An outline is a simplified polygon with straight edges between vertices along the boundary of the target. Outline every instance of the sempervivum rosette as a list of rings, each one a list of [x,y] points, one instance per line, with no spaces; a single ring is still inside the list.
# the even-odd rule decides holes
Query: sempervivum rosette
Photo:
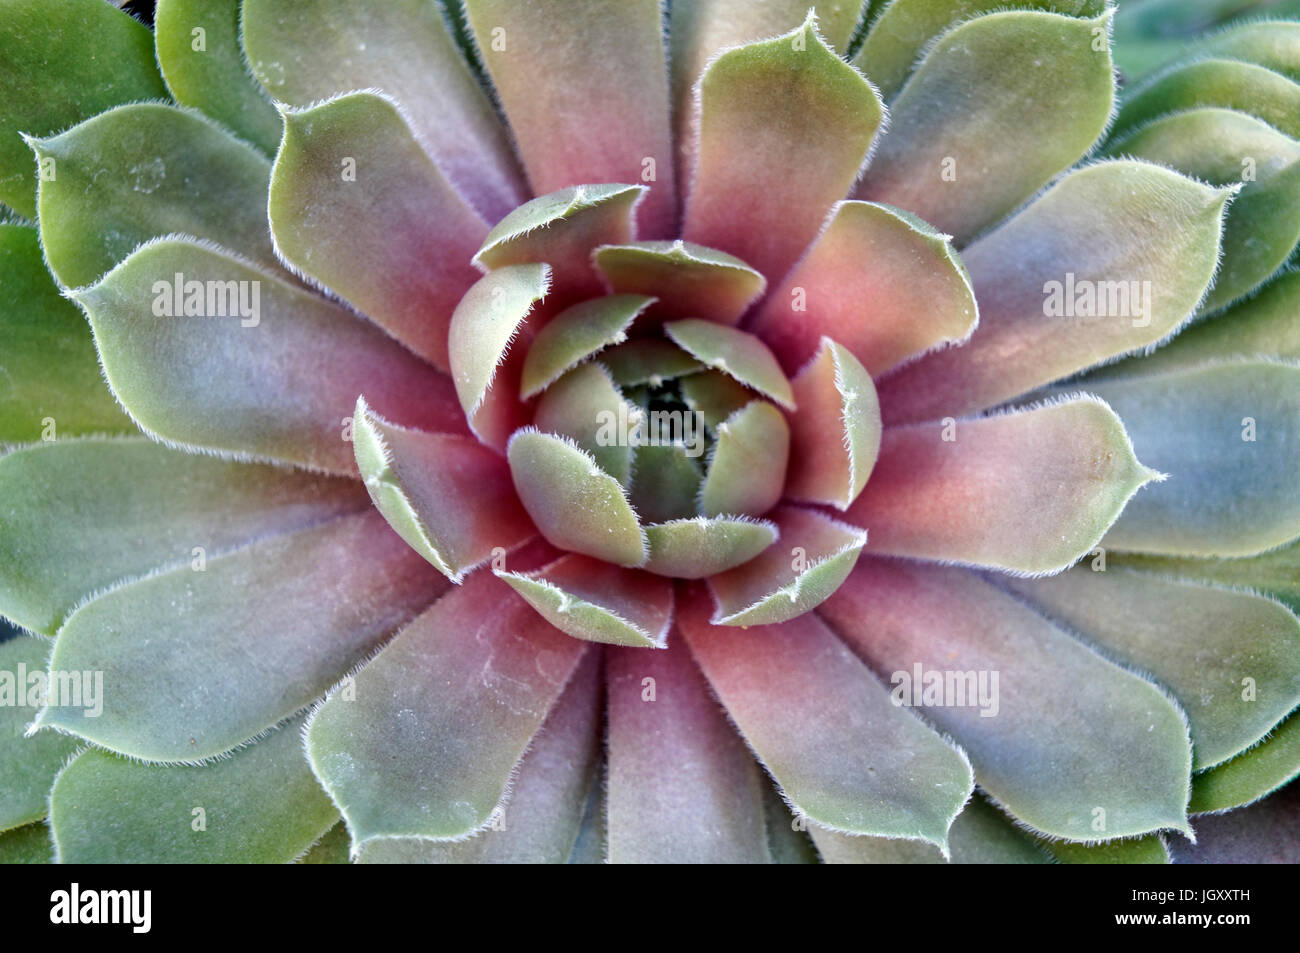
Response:
[[[659,0],[159,0],[154,33],[101,0],[3,2],[0,197],[14,212],[0,229],[0,441],[0,611],[16,627],[0,658],[3,856],[81,861],[210,861],[1021,862],[1295,857],[1294,787],[1236,813],[1291,780],[1300,765],[1300,580],[1300,283],[1287,267],[1300,237],[1300,25],[1272,20],[1231,25],[1118,93],[1104,0],[834,2]]]

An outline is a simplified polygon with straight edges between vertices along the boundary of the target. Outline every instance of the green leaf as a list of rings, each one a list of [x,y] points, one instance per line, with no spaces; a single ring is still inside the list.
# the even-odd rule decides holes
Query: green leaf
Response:
[[[648,525],[645,529],[650,551],[649,559],[644,568],[649,572],[680,579],[702,579],[744,564],[772,545],[778,537],[778,530],[772,522],[744,517],[686,518]]]
[[[586,182],[645,182],[654,184],[638,214],[646,238],[665,238],[675,231],[677,212],[663,30],[659,0],[534,0],[526,5],[509,0],[463,0],[467,18],[536,194]]]
[[[772,864],[817,864],[819,860],[817,852],[806,831],[807,823],[796,817],[785,802],[776,786],[768,778],[764,785],[764,806],[769,850]]]
[[[1049,856],[1026,834],[1017,828],[1007,816],[982,798],[974,797],[953,822],[949,832],[950,862],[954,864],[1047,864]],[[946,857],[934,846],[923,842],[865,836],[853,837],[809,825],[809,830],[824,860],[828,863],[853,864],[942,864]]]
[[[522,419],[513,381],[496,379],[515,339],[525,325],[534,306],[546,296],[551,285],[551,269],[545,264],[518,264],[501,267],[487,274],[471,287],[459,301],[451,317],[448,341],[449,360],[458,398],[473,433],[490,446],[501,448]]]
[[[670,582],[647,573],[626,569],[580,555],[570,554],[533,572],[496,572],[554,627],[578,639],[624,646],[660,648],[664,646],[672,616],[673,590]]]
[[[584,658],[529,749],[520,762],[507,801],[498,806],[490,826],[465,841],[452,842],[394,838],[374,839],[362,846],[358,863],[510,863],[555,864],[567,862],[578,838],[586,794],[599,774],[600,746],[600,678],[598,654],[590,651]]]
[[[848,50],[850,40],[865,5],[863,0],[767,0],[759,4],[748,0],[675,0],[670,9],[670,53],[669,60],[677,142],[682,152],[682,170],[689,170],[698,148],[694,139],[698,129],[694,122],[695,88],[707,65],[723,50],[787,33],[799,27],[811,9],[815,10],[819,30],[828,43],[842,53]]]
[[[599,467],[594,458],[569,439],[529,428],[517,432],[510,440],[507,452],[514,484],[523,505],[543,536],[559,549],[581,553],[619,565],[633,567],[646,564],[648,549],[644,534],[619,482]]]
[[[1300,85],[1284,76],[1265,67],[1230,59],[1203,59],[1162,72],[1126,91],[1125,99],[1111,132],[1114,137],[1122,136],[1157,117],[1201,107],[1218,107],[1240,111],[1256,117],[1292,138],[1300,138]]]
[[[53,779],[66,760],[78,747],[77,740],[49,732],[25,737],[26,728],[38,713],[47,682],[44,678],[51,645],[45,640],[22,634],[0,643],[0,762],[6,766],[0,785],[0,832],[42,820],[48,811],[47,796]]]
[[[879,376],[918,354],[966,341],[977,325],[979,312],[969,275],[947,236],[902,210],[866,202],[848,201],[837,204],[824,230],[777,290],[764,301],[749,328],[778,353],[787,372],[794,373],[816,354],[823,337],[830,337],[851,351],[871,374]]]
[[[593,297],[603,293],[603,285],[592,264],[593,249],[606,244],[628,242],[635,234],[635,210],[646,195],[647,187],[621,184],[584,184],[561,189],[535,198],[514,209],[491,229],[473,258],[474,264],[485,271],[526,263],[543,262],[550,265],[556,284],[555,293],[563,301]]]
[[[38,199],[41,237],[49,267],[62,284],[75,289],[96,281],[144,242],[165,235],[183,233],[233,249],[269,271],[282,274],[267,228],[266,205],[270,166],[265,156],[200,114],[165,105],[145,103],[120,106],[50,138],[30,142],[39,161],[54,161],[58,176],[41,183]]]
[[[90,330],[75,304],[62,297],[46,269],[35,228],[0,223],[0,338],[6,343],[0,358],[0,375],[6,383],[0,394],[0,443],[41,440],[43,433],[64,436],[95,433],[132,433],[136,429],[117,404],[101,376]]]
[[[385,526],[379,513],[367,511],[208,558],[204,563],[167,570],[111,590],[74,611],[62,627],[50,662],[51,672],[103,672],[102,712],[95,707],[48,704],[40,713],[37,724],[77,734],[129,757],[152,761],[189,762],[219,756],[306,707],[447,588],[447,583]]]
[[[522,370],[522,398],[526,400],[535,396],[557,381],[562,375],[608,346],[624,342],[631,325],[654,302],[655,298],[634,294],[614,294],[583,302],[565,309],[540,329],[528,351]]]
[[[333,865],[349,863],[350,845],[349,836],[345,824],[338,822],[301,857],[297,859],[296,863],[310,865]]]
[[[691,116],[698,117],[698,156],[684,218],[683,238],[739,256],[773,282],[779,280],[818,233],[832,205],[844,197],[854,183],[884,116],[884,108],[871,84],[832,50],[816,30],[816,16],[808,16],[803,25],[781,36],[728,50],[714,58],[700,80]]]
[[[1020,206],[1059,173],[1082,157],[1106,128],[1115,96],[1108,36],[1111,11],[1089,20],[1036,11],[1007,11],[983,15],[955,27],[934,44],[891,106],[891,126],[854,197],[905,207],[964,244]]]
[[[1176,57],[1203,46],[1193,41],[1205,41],[1208,29],[1254,18],[1260,10],[1257,0],[1203,0],[1194,4],[1181,0],[1144,0],[1140,3],[1120,3],[1115,25],[1117,59],[1124,75],[1131,80],[1145,75]],[[1272,16],[1300,16],[1300,4],[1295,0],[1279,0],[1268,5]],[[1267,21],[1260,21],[1259,26],[1272,25]],[[1209,42],[1213,42],[1214,34],[1209,34]]]
[[[522,757],[589,646],[554,629],[503,582],[489,574],[479,572],[406,627],[357,675],[351,696],[337,691],[317,710],[307,731],[306,746],[312,767],[342,811],[352,834],[354,852],[374,838],[405,837],[451,840],[487,827]]]
[[[1198,52],[1220,58],[1246,61],[1268,68],[1300,82],[1300,23],[1277,19],[1244,22],[1229,29],[1207,36],[1198,46]]]
[[[947,852],[949,827],[972,791],[971,768],[963,753],[910,714],[891,704],[886,690],[816,615],[806,614],[789,622],[749,630],[709,625],[707,601],[698,592],[679,614],[679,627],[715,693],[746,740],[796,810],[810,822],[845,833],[907,838],[933,843]]]
[[[1252,116],[1228,110],[1206,107],[1160,118],[1107,147],[1111,155],[1129,155],[1153,161],[1216,185],[1244,182],[1226,217],[1222,241],[1223,257],[1214,285],[1201,308],[1210,312],[1254,290],[1285,263],[1300,239],[1300,144]]]
[[[703,366],[687,353],[668,341],[657,338],[633,339],[632,341],[602,351],[599,362],[608,369],[613,380],[619,387],[628,388],[644,384],[657,388],[667,381],[700,371]]]
[[[1186,579],[1261,592],[1280,601],[1300,615],[1300,538],[1291,543],[1250,557],[1210,558],[1156,556],[1115,551],[1106,553],[1109,563],[1158,573],[1170,577]]]
[[[881,441],[880,411],[874,384],[864,367],[851,353],[830,338],[823,338],[819,351],[791,382],[799,409],[791,416],[790,427],[792,437],[791,464],[784,495],[793,500],[832,505],[846,510],[866,484],[877,459]]]
[[[1268,283],[1255,294],[1229,307],[1226,311],[1195,323],[1152,354],[1135,356],[1093,371],[1086,380],[1097,380],[1134,373],[1150,374],[1185,369],[1214,360],[1263,356],[1300,360],[1300,271],[1287,271]]]
[[[1167,828],[1188,831],[1185,812],[1191,765],[1190,746],[1182,714],[1159,688],[1101,656],[1013,598],[964,569],[867,558],[818,611],[874,671],[889,677],[895,700],[916,705],[928,720],[967,750],[981,789],[1024,824],[1045,835],[1079,842],[1130,836]]]
[[[995,405],[1034,388],[1169,338],[1194,312],[1216,270],[1225,206],[1235,189],[1208,187],[1164,168],[1134,160],[1110,160],[1083,167],[1064,176],[1031,205],[970,246],[963,253],[980,307],[980,324],[967,344],[925,356],[877,383],[885,425],[955,417]]]
[[[782,498],[790,452],[790,427],[782,413],[766,401],[754,400],[716,427],[717,437],[700,492],[699,505],[701,516],[712,517],[728,514],[762,516]]]
[[[729,375],[719,371],[707,370],[681,378],[679,385],[682,399],[690,409],[702,418],[707,427],[713,430],[738,411],[757,398],[757,394]]]
[[[441,369],[448,369],[448,326],[457,302],[479,276],[470,261],[488,226],[459,195],[415,137],[407,121],[392,100],[370,93],[353,93],[305,109],[285,112],[285,134],[271,175],[269,212],[262,213],[264,231],[268,214],[277,249],[291,265],[341,296],[403,343]]]
[[[1147,485],[1160,475],[1139,462],[1121,418],[1100,400],[1082,397],[991,416],[886,428],[872,478],[844,517],[848,522],[871,529],[873,552],[992,568],[1030,575],[1059,572],[1089,552],[1133,501],[1153,492]]]
[[[46,823],[39,822],[9,831],[0,832],[0,864],[49,864],[54,862],[53,847],[50,838],[50,832]]]
[[[158,0],[154,16],[155,42],[158,62],[167,85],[177,102],[198,109],[224,124],[267,154],[274,154],[281,138],[282,121],[265,93],[248,72],[240,39],[240,6],[220,0]]]
[[[701,363],[727,374],[743,384],[770,398],[788,410],[796,409],[789,381],[769,348],[752,335],[731,327],[702,319],[684,319],[664,324],[666,336]]]
[[[927,45],[954,25],[977,16],[1006,8],[1000,0],[895,0],[885,5],[871,27],[853,61],[877,86],[886,100],[892,100],[903,86],[914,65],[921,61]],[[1105,11],[1105,0],[1017,0],[1016,8],[1035,9],[1077,17],[1096,17]]]
[[[625,399],[610,379],[609,373],[599,363],[588,363],[574,368],[548,388],[537,403],[532,425],[543,432],[570,438],[581,449],[592,456],[600,468],[626,488],[631,475],[634,450],[631,441],[631,431],[641,423],[645,412]],[[628,440],[621,437],[619,423],[626,421]]]
[[[1189,813],[1219,812],[1242,806],[1256,801],[1293,780],[1300,772],[1300,718],[1293,713],[1270,733],[1260,744],[1228,761],[1193,777]]]
[[[592,254],[592,262],[612,292],[652,295],[658,298],[648,312],[650,317],[682,318],[699,317],[734,326],[753,302],[763,293],[767,283],[762,275],[736,257],[709,248],[677,240],[660,242],[641,242],[597,247]]]
[[[4,29],[0,34],[0,82],[7,94],[0,110],[0,200],[30,220],[36,218],[36,176],[31,154],[18,135],[47,136],[122,103],[168,96],[154,58],[153,37],[146,26],[102,0],[69,0],[54,6],[43,0],[6,0]]]
[[[793,619],[814,608],[832,595],[850,573],[867,541],[867,532],[835,521],[817,511],[799,507],[783,506],[768,515],[779,531],[779,545],[771,545],[755,558],[739,567],[713,576],[708,583],[717,607],[710,622],[717,626],[769,625]]]
[[[509,134],[459,52],[437,5],[426,0],[388,0],[380,5],[358,4],[349,0],[302,0],[287,6],[280,0],[243,0],[242,37],[251,70],[274,99],[300,108],[349,91],[377,88],[396,99],[408,116],[419,140],[460,193],[489,221],[498,218],[525,199],[526,188],[509,143]]]
[[[1168,848],[1159,834],[1149,834],[1141,837],[1112,840],[1094,844],[1075,843],[1038,838],[1038,842],[1059,864],[1171,864]]]
[[[295,719],[229,757],[204,766],[166,766],[141,764],[102,750],[90,749],[80,754],[59,776],[50,795],[52,831],[60,863],[289,863],[322,837],[340,816],[313,776],[301,752],[300,719]]]
[[[435,431],[463,432],[463,418],[455,406],[450,380],[398,345],[377,328],[332,303],[222,251],[185,238],[167,238],[145,245],[95,285],[74,295],[90,317],[105,374],[115,394],[143,430],[171,444],[242,458],[281,461],[337,473],[355,474],[355,463],[346,430],[358,395],[364,392],[374,408],[404,425]],[[184,295],[179,294],[176,274],[182,275]]]
[[[765,830],[761,772],[747,748],[720,710],[687,647],[675,636],[667,651],[609,650],[606,654],[606,685],[608,700],[608,834],[610,863],[767,863],[769,859]]]
[[[340,515],[361,511],[367,504],[359,483],[258,464],[241,464],[174,451],[143,438],[62,441],[15,451],[0,459],[0,561],[7,569],[0,577],[0,613],[34,632],[54,636],[68,614],[97,592],[161,568],[189,567],[263,537],[296,531]]]
[[[694,517],[698,514],[698,498],[703,475],[697,457],[690,456],[696,450],[703,451],[704,435],[701,428],[695,428],[696,441],[692,449],[682,443],[644,444],[637,447],[634,452],[631,483],[628,490],[629,502],[647,525]]]
[[[1255,744],[1300,702],[1300,619],[1277,602],[1251,593],[1170,580],[1153,575],[1117,569],[1101,572],[1082,567],[1050,579],[1002,581],[1053,619],[1106,652],[1109,657],[1149,675],[1169,690],[1187,715],[1193,747],[1195,771],[1221,763]]]
[[[371,412],[363,397],[359,397],[354,418],[354,443],[358,468],[377,509],[402,539],[449,579],[459,585],[465,573],[487,561],[497,549],[508,551],[535,535],[535,530],[515,498],[508,466],[496,452],[463,435],[425,433],[398,427]]]
[[[1151,376],[1136,376],[1086,383],[1088,390],[1106,400],[1124,420],[1136,451],[1144,462],[1170,475],[1170,479],[1137,495],[1102,541],[1107,548],[1183,556],[1244,556],[1270,549],[1300,536],[1300,497],[1295,493],[1294,475],[1300,465],[1300,365],[1262,359],[1239,359],[1196,366]]]

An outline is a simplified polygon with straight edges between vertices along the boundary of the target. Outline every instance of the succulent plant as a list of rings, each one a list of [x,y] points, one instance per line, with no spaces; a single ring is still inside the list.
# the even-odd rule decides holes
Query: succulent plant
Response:
[[[0,648],[0,859],[89,862],[1141,862],[1297,859],[1300,750],[1300,281],[1300,23],[1235,18],[1243,3],[1124,3],[1115,68],[1112,6],[1101,0],[672,0],[159,0],[153,30],[103,0],[0,0],[0,342],[0,612],[10,625]]]

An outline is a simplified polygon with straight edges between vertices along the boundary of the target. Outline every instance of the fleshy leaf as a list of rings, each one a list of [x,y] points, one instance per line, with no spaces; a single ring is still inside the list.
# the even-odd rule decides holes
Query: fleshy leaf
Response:
[[[1021,574],[1053,573],[1069,566],[1097,544],[1138,490],[1158,475],[1138,461],[1120,418],[1099,400],[1081,398],[993,416],[895,427],[884,430],[879,458],[867,486],[844,516],[847,521],[870,529],[873,552],[1004,569]]]
[[[132,433],[136,429],[113,398],[100,373],[91,332],[75,304],[62,297],[46,269],[35,228],[0,223],[0,339],[5,343],[0,359],[0,375],[6,383],[0,398],[0,444],[36,441],[46,432],[58,437],[94,433]]]
[[[1182,714],[1158,688],[1090,650],[1017,601],[966,570],[868,558],[818,611],[875,672],[889,674],[895,697],[920,707],[928,720],[953,737],[968,752],[981,788],[1023,823],[1049,836],[1078,841],[1129,836],[1168,827],[1187,831],[1185,811],[1192,755]]]
[[[52,672],[102,672],[105,690],[101,712],[52,702],[40,712],[37,725],[75,733],[122,754],[150,761],[193,761],[223,754],[307,706],[448,587],[445,581],[385,525],[379,513],[368,511],[294,533],[260,541],[231,553],[165,571],[111,590],[74,611],[61,628],[50,664]]]
[[[1290,544],[1249,557],[1213,558],[1156,556],[1116,551],[1107,552],[1106,559],[1109,564],[1150,571],[1169,577],[1186,579],[1260,592],[1277,599],[1300,615],[1300,538]]]
[[[473,263],[485,272],[511,265],[539,262],[550,264],[555,282],[555,294],[564,302],[603,294],[603,285],[591,262],[592,250],[602,245],[629,242],[635,235],[634,212],[648,190],[643,186],[616,184],[590,184],[565,188],[533,199],[512,210],[491,229],[473,258]]]
[[[878,376],[917,354],[967,340],[978,322],[978,308],[969,277],[949,238],[906,212],[873,203],[850,201],[837,205],[822,233],[781,285],[762,305],[749,329],[760,336],[782,360],[784,369],[792,373],[814,356],[823,337],[830,336],[853,353],[870,373]]]
[[[1198,52],[1220,58],[1245,61],[1266,67],[1300,82],[1300,23],[1283,20],[1259,20],[1241,22],[1226,30],[1211,34],[1197,45]]]
[[[693,655],[729,715],[793,807],[809,821],[845,833],[908,838],[934,843],[946,852],[949,826],[972,791],[971,767],[963,754],[909,713],[891,704],[887,691],[815,614],[747,631],[709,625],[706,601],[699,592],[682,609],[678,623]]]
[[[697,449],[703,451],[703,432],[698,428],[693,432],[697,442],[690,447],[680,443],[646,443],[635,448],[631,484],[628,490],[629,500],[641,519],[647,524],[663,522],[697,516],[699,492],[703,476],[696,456],[690,455]]]
[[[241,33],[251,70],[275,100],[300,107],[349,91],[376,87],[395,98],[411,118],[415,132],[444,173],[474,207],[490,222],[522,202],[526,191],[506,131],[447,30],[438,4],[422,0],[386,0],[381,5],[359,4],[349,0],[302,0],[287,6],[280,0],[243,0]]]
[[[956,864],[1047,864],[1050,858],[1028,835],[1018,829],[1007,816],[980,797],[971,800],[953,822],[949,832],[950,862]],[[845,864],[938,864],[946,862],[943,854],[931,844],[917,841],[864,836],[853,837],[810,825],[809,830],[825,862]]]
[[[1300,703],[1300,619],[1277,602],[1251,593],[1164,579],[1153,575],[1115,569],[1103,572],[1081,567],[1050,579],[1002,581],[1050,617],[1106,652],[1109,657],[1152,676],[1169,689],[1188,717],[1196,771],[1221,763],[1254,744]]]
[[[1091,165],[1067,174],[1032,204],[969,247],[963,253],[980,306],[980,324],[966,345],[928,355],[877,382],[885,425],[961,415],[982,409],[1083,369],[1135,351],[1166,338],[1194,312],[1216,269],[1224,209],[1233,190],[1208,187],[1164,168],[1132,160],[1112,160]]]
[[[765,550],[775,542],[779,534],[775,524],[765,520],[757,520],[741,517],[690,518],[680,519],[649,525],[645,529],[650,551],[649,559],[644,568],[649,572],[681,579],[702,579],[742,565]]]
[[[798,408],[791,418],[792,445],[785,497],[798,501],[830,504],[842,510],[847,508],[865,487],[879,453],[881,438],[880,412],[874,385],[865,368],[848,350],[829,338],[823,338],[819,351],[791,382]]]
[[[536,534],[514,494],[508,465],[496,452],[465,436],[421,432],[398,427],[372,413],[363,398],[359,398],[354,419],[354,443],[359,471],[378,510],[408,544],[453,582],[459,584],[466,573],[489,559],[497,549],[508,551]]]
[[[816,16],[810,16],[799,28],[781,36],[728,50],[713,60],[699,81],[692,115],[699,115],[699,148],[685,213],[683,238],[739,256],[773,282],[779,280],[818,233],[831,206],[845,196],[855,180],[884,117],[884,108],[871,84],[832,50],[816,29]]]
[[[1300,774],[1300,718],[1293,713],[1260,744],[1228,761],[1194,777],[1189,812],[1197,813],[1222,811],[1252,803],[1288,783]]]
[[[123,103],[167,97],[167,92],[156,66],[152,34],[143,24],[101,0],[70,0],[53,6],[44,0],[8,0],[5,5],[5,28],[0,34],[0,85],[7,91],[0,112],[0,201],[30,219],[36,219],[36,176],[31,154],[18,134],[46,136]]]
[[[577,840],[586,793],[599,772],[600,746],[600,674],[598,653],[588,652],[518,766],[508,800],[497,806],[493,823],[473,837],[458,843],[396,838],[378,838],[365,843],[357,860],[361,863],[427,863],[431,864],[538,863],[566,863]]]
[[[48,825],[42,821],[0,833],[0,864],[51,864],[55,861]]]
[[[1112,155],[1130,155],[1163,164],[1200,180],[1221,186],[1244,180],[1244,185],[1228,212],[1222,237],[1223,257],[1213,286],[1201,308],[1209,312],[1240,297],[1259,286],[1285,263],[1300,239],[1300,143],[1281,134],[1262,121],[1242,113],[1217,109],[1198,109],[1160,118],[1108,147]]]
[[[301,854],[334,825],[340,815],[309,770],[300,746],[300,719],[293,720],[228,758],[204,765],[163,766],[141,764],[95,748],[82,752],[59,776],[50,795],[52,828],[59,861],[66,863],[288,863]]]
[[[1167,864],[1171,862],[1168,850],[1159,834],[1149,834],[1141,837],[1110,840],[1094,844],[1038,839],[1040,846],[1051,855],[1056,862],[1066,864]]]
[[[296,531],[333,517],[367,508],[365,496],[357,482],[257,464],[242,464],[174,451],[141,437],[110,440],[60,441],[18,450],[0,459],[0,563],[8,568],[0,577],[0,613],[35,632],[53,636],[69,613],[93,594],[163,567],[191,566],[264,536]]]
[[[702,364],[728,374],[741,383],[768,397],[788,410],[795,410],[795,403],[790,384],[774,355],[763,343],[748,333],[713,322],[696,318],[665,323],[665,332],[670,339]]]
[[[1300,864],[1300,785],[1293,784],[1261,802],[1242,809],[1219,815],[1201,815],[1195,821],[1196,843],[1194,847],[1187,841],[1175,840],[1171,851],[1175,863],[1236,864]]]
[[[1115,96],[1108,38],[1110,11],[1090,20],[1043,12],[1018,10],[992,13],[959,24],[930,46],[923,60],[891,106],[891,125],[855,196],[904,207],[964,244],[1032,197],[1044,184],[1084,155],[1107,126]]]
[[[372,93],[353,93],[298,111],[286,111],[284,135],[270,182],[269,219],[278,250],[293,266],[350,302],[403,343],[444,371],[448,369],[448,325],[459,298],[480,276],[469,262],[488,226],[460,196],[417,141],[402,115],[391,101]]]
[[[785,484],[790,448],[790,428],[784,416],[773,405],[756,399],[716,426],[717,437],[700,492],[700,514],[707,517],[729,514],[762,516],[781,499]]]
[[[537,403],[532,425],[541,431],[571,438],[579,448],[591,455],[599,466],[626,488],[630,479],[634,450],[629,437],[645,412],[627,401],[612,382],[607,371],[600,364],[592,363],[575,367],[547,389]],[[620,426],[626,422],[626,432]]]
[[[578,639],[627,646],[663,648],[672,616],[673,594],[671,583],[646,573],[614,566],[585,556],[570,554],[533,572],[502,572],[496,573],[556,628]]]
[[[757,397],[756,393],[747,388],[734,378],[720,371],[707,370],[681,378],[679,385],[682,398],[689,408],[700,416],[709,428],[715,429],[726,420]]]
[[[234,249],[268,271],[281,271],[267,231],[266,206],[270,166],[265,156],[197,113],[151,102],[118,107],[50,138],[30,142],[38,161],[53,161],[58,175],[41,183],[38,201],[42,242],[51,271],[65,286],[77,288],[98,280],[146,240],[180,232]]]
[[[665,56],[659,0],[535,0],[524,5],[510,0],[464,0],[467,17],[495,91],[503,106],[535,194],[593,181],[639,181],[655,184],[638,215],[646,238],[664,238],[674,231],[677,215]]]
[[[623,566],[636,567],[647,562],[647,545],[645,536],[619,482],[599,467],[594,458],[568,439],[527,428],[514,434],[508,446],[508,457],[515,488],[524,507],[544,537],[558,548],[581,553]]]
[[[1163,374],[1090,382],[1084,386],[1107,401],[1122,418],[1143,462],[1171,475],[1162,485],[1149,488],[1132,502],[1102,541],[1108,548],[1187,556],[1244,556],[1270,549],[1300,536],[1300,496],[1295,491],[1295,474],[1300,467],[1300,365],[1252,359],[1196,366]]]
[[[501,267],[484,276],[468,290],[457,305],[451,319],[448,340],[449,360],[457,395],[473,433],[490,446],[502,448],[509,436],[524,420],[523,410],[517,399],[517,383],[503,372],[519,370],[505,362],[516,338],[525,327],[534,307],[549,291],[552,273],[546,264],[519,264]]]
[[[1111,132],[1113,136],[1120,136],[1160,116],[1201,107],[1217,107],[1236,110],[1255,116],[1292,138],[1300,138],[1300,84],[1265,67],[1230,59],[1204,59],[1161,72],[1126,92],[1125,100]]]
[[[49,642],[32,636],[20,635],[0,643],[0,697],[5,701],[0,706],[0,762],[6,766],[0,782],[0,832],[41,820],[46,815],[49,789],[55,776],[66,760],[79,746],[76,740],[49,731],[25,738],[25,730],[41,706],[48,657],[51,647]],[[37,697],[33,697],[33,688],[37,689]]]
[[[154,18],[157,59],[167,85],[177,102],[198,109],[224,124],[268,154],[274,154],[281,138],[282,122],[270,100],[248,72],[240,39],[240,5],[209,0],[158,0]]]
[[[609,345],[623,343],[633,323],[656,299],[637,294],[614,294],[586,301],[565,309],[538,331],[522,367],[522,399],[531,399],[555,382],[565,373]]]
[[[609,860],[613,863],[767,863],[769,859],[765,832],[760,769],[719,708],[685,644],[675,634],[667,651],[610,650],[605,659],[608,698],[608,822]]]
[[[716,605],[712,623],[719,626],[747,626],[779,623],[799,616],[820,604],[832,594],[850,573],[867,541],[867,533],[835,521],[814,510],[785,506],[768,515],[779,531],[780,545],[772,545],[748,563],[712,577],[709,583]]]
[[[734,256],[712,249],[678,240],[599,246],[592,254],[593,264],[612,292],[654,295],[657,299],[648,314],[668,318],[700,317],[730,325],[736,324],[748,308],[764,291],[766,282],[762,275]]]
[[[305,742],[313,769],[342,810],[352,835],[354,852],[374,837],[418,837],[439,840],[455,839],[488,826],[519,761],[589,646],[556,630],[500,580],[490,574],[478,572],[406,627],[356,676],[354,698],[335,692],[313,715]]]
[[[654,338],[632,340],[601,352],[600,363],[607,368],[615,383],[624,388],[647,384],[653,387],[658,387],[668,380],[695,373],[702,369],[702,365],[687,353],[666,340]]]
[[[871,78],[887,101],[895,97],[930,42],[955,24],[981,14],[1006,9],[1002,0],[895,0],[886,4],[875,19],[854,59],[855,65]],[[1103,12],[1106,5],[1104,0],[1017,0],[1015,7],[1022,9],[1039,9],[1072,16],[1095,17]]]
[[[710,61],[723,50],[787,33],[801,25],[811,8],[815,10],[819,30],[828,43],[842,53],[846,51],[865,4],[863,0],[765,0],[761,4],[749,0],[675,0],[670,9],[670,67],[677,141],[682,159],[681,168],[689,172],[698,146],[694,139],[698,130],[694,121],[695,87]]]
[[[277,460],[338,473],[356,473],[352,449],[345,438],[357,395],[363,392],[375,408],[405,425],[436,431],[463,432],[463,418],[455,407],[450,380],[396,344],[381,331],[339,307],[221,251],[185,238],[167,238],[142,247],[95,285],[77,292],[76,299],[88,312],[107,381],[140,428],[170,443],[242,458]]]
[[[336,824],[302,856],[296,859],[295,863],[307,865],[341,865],[350,863],[350,841],[345,824],[340,821]]]

